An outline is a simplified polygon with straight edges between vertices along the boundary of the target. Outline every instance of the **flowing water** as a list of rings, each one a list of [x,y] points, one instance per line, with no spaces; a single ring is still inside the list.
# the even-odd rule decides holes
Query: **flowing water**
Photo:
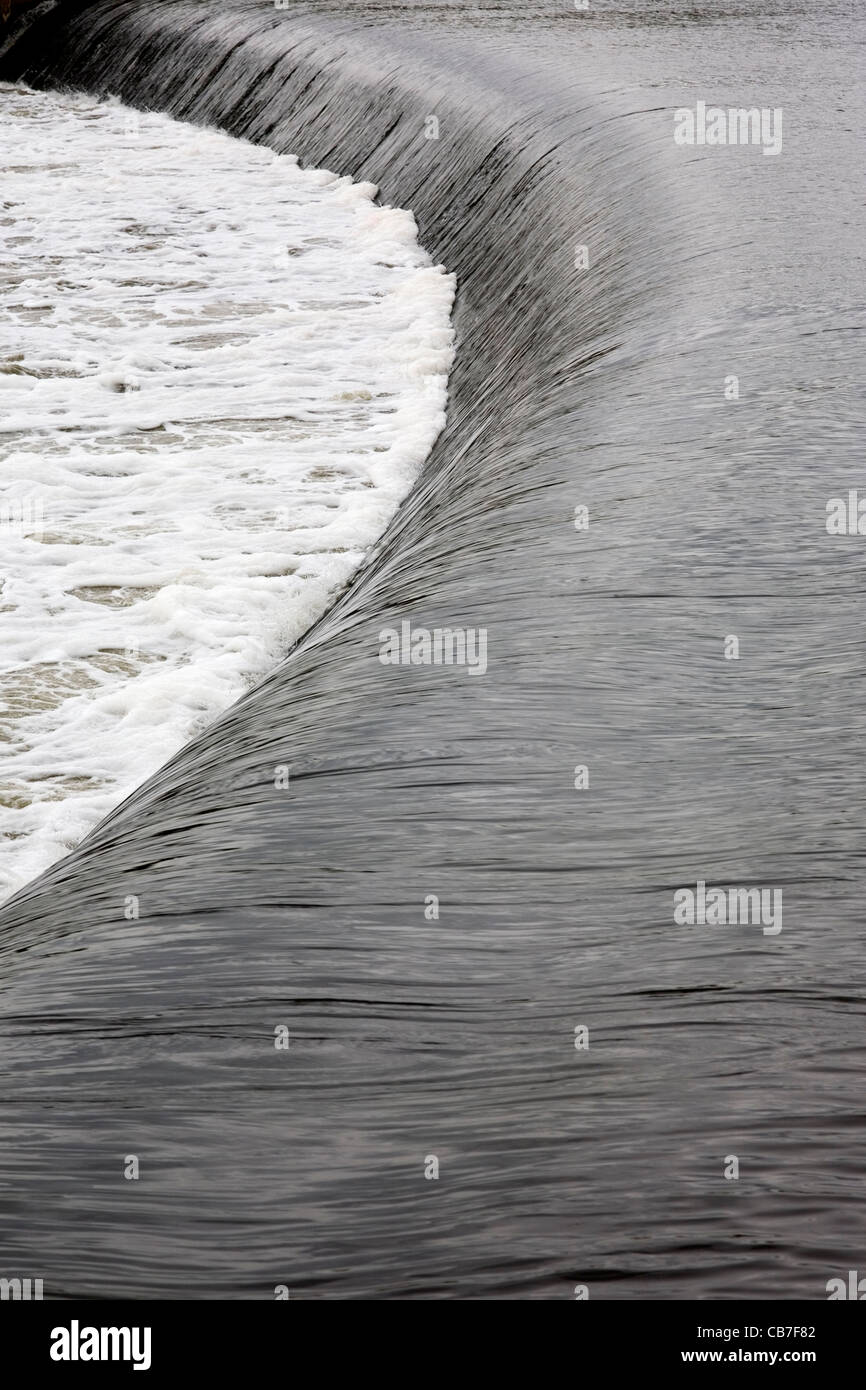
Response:
[[[418,249],[412,215],[372,205],[373,187],[298,167],[295,160],[226,136],[79,95],[59,96],[0,86],[3,127],[5,261],[1,303],[15,351],[0,361],[0,457],[7,506],[0,634],[4,788],[0,801],[0,896],[71,849],[96,822],[261,676],[333,601],[410,486],[444,419],[452,283]]]
[[[49,89],[66,86],[206,125],[380,188],[383,200],[415,213],[420,244],[457,277],[456,348],[446,423],[413,489],[347,589],[269,677],[184,748],[64,860],[13,899],[2,916],[4,1070],[0,1200],[3,1272],[43,1277],[51,1294],[270,1298],[278,1284],[300,1298],[571,1298],[578,1283],[594,1298],[825,1297],[826,1280],[863,1262],[863,818],[860,808],[863,537],[829,534],[826,505],[862,482],[862,15],[857,4],[599,0],[586,13],[565,5],[142,3],[58,5],[5,54],[0,76]],[[676,144],[674,112],[697,104],[782,110],[782,148]],[[701,883],[782,893],[782,930],[676,922],[674,893]],[[381,632],[411,626],[487,631],[487,670],[381,662]]]

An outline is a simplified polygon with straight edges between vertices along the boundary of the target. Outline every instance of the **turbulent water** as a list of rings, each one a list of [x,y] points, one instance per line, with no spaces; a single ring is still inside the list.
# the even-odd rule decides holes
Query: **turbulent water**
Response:
[[[411,485],[444,420],[453,282],[419,250],[412,214],[373,205],[374,188],[322,171],[300,171],[294,157],[83,95],[42,94],[0,86],[5,256],[0,302],[14,350],[0,360],[0,456],[5,500],[0,624],[3,778],[0,800],[0,898],[73,847],[96,822],[277,661],[334,599]]]
[[[0,1150],[2,1273],[44,1278],[51,1295],[271,1298],[281,1284],[296,1298],[572,1298],[578,1284],[593,1298],[824,1298],[828,1279],[862,1265],[863,1019],[861,745],[863,537],[828,533],[827,505],[863,480],[862,12],[850,0],[600,0],[586,11],[538,3],[362,5],[103,1],[58,6],[5,55],[2,75],[50,89],[65,84],[204,124],[380,187],[384,200],[415,213],[421,245],[457,275],[457,345],[446,424],[413,489],[343,595],[270,676],[160,770],[74,852],[16,898],[2,917],[5,1142]],[[782,149],[675,144],[675,111],[698,104],[783,110]],[[380,662],[380,633],[403,624],[487,631],[487,670]],[[675,892],[699,883],[782,893],[782,931],[675,921]]]

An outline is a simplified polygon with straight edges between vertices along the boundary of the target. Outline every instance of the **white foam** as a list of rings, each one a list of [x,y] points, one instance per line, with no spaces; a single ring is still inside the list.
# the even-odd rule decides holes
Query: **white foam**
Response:
[[[9,347],[0,348],[0,725],[4,774],[0,800],[0,899],[76,845],[101,817],[268,670],[335,598],[408,491],[444,422],[454,281],[420,249],[412,214],[374,205],[375,190],[227,136],[79,95],[43,94],[0,83],[0,221],[4,235],[0,296]]]

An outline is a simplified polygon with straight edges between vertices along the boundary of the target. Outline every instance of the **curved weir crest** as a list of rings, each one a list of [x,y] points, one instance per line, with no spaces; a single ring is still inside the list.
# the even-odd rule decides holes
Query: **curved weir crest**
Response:
[[[798,752],[809,715],[790,681],[764,669],[737,686],[713,654],[739,621],[759,651],[775,651],[794,599],[797,631],[822,632],[809,546],[758,560],[731,534],[729,565],[716,558],[726,516],[703,529],[700,508],[730,447],[692,407],[696,381],[722,380],[732,340],[715,308],[714,225],[702,219],[703,170],[673,178],[669,122],[617,90],[606,59],[587,51],[584,71],[556,26],[525,41],[519,24],[440,23],[434,9],[388,20],[367,10],[100,0],[58,6],[5,53],[0,78],[79,89],[224,130],[379,187],[382,200],[415,213],[421,246],[457,276],[457,349],[446,424],[417,484],[347,590],[273,673],[106,818],[77,850],[17,896],[0,917],[11,1071],[6,1106],[17,1135],[2,1212],[8,1263],[39,1269],[54,1294],[269,1298],[278,1283],[302,1297],[561,1297],[582,1280],[613,1296],[728,1296],[772,1285],[775,1297],[803,1296],[848,1250],[856,1193],[814,1186],[785,1210],[754,1205],[749,1243],[725,1184],[703,1185],[694,1157],[728,1153],[731,1133],[772,1167],[800,1162],[774,1124],[812,1104],[785,1067],[812,1005],[795,987],[806,972],[829,1030],[844,1028],[845,1005],[810,945],[794,979],[772,940],[692,935],[672,927],[672,891],[696,881],[784,884],[806,912],[819,871],[809,847],[827,845],[829,874],[855,847],[827,795],[798,826],[755,768]],[[382,663],[382,632],[411,630],[486,632],[486,671],[475,679],[464,665]],[[812,1115],[814,1171],[839,1140],[830,1117]],[[854,957],[854,902],[836,916],[841,969]],[[118,1165],[131,1152],[149,1174],[132,1205]],[[582,1025],[591,1029],[591,1067],[573,1046]],[[580,766],[590,767],[592,797],[576,791]],[[423,1179],[428,1156],[439,1158],[439,1182]],[[580,506],[593,517],[586,534],[574,526]],[[840,1068],[836,1100],[854,1100]]]

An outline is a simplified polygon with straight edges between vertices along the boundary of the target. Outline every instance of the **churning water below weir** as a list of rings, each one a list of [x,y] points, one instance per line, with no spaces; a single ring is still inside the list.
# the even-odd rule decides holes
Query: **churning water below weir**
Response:
[[[74,93],[56,94],[0,83],[6,257],[0,286],[0,314],[13,330],[15,352],[0,356],[0,474],[14,525],[4,525],[0,615],[0,745],[5,745],[0,796],[0,901],[76,845],[98,821],[262,676],[333,602],[409,490],[444,421],[454,281],[426,262],[410,212],[374,206],[375,186],[343,179],[225,134]]]
[[[594,1298],[824,1298],[827,1280],[863,1264],[863,1069],[862,536],[829,534],[826,504],[861,484],[863,402],[861,13],[855,4],[599,0],[588,13],[533,4],[391,6],[101,1],[50,9],[0,59],[0,79],[76,89],[224,130],[380,187],[382,200],[415,212],[421,244],[458,279],[448,420],[416,485],[347,591],[269,676],[103,821],[78,849],[18,895],[2,913],[3,1051],[0,1229],[2,1273],[44,1277],[47,1295],[270,1298],[278,1284],[300,1298],[572,1298],[579,1284]],[[701,103],[782,110],[782,147],[676,145],[674,111]],[[487,670],[380,662],[381,631],[413,627],[487,630]],[[675,893],[698,886],[772,890],[783,929],[675,920]]]

